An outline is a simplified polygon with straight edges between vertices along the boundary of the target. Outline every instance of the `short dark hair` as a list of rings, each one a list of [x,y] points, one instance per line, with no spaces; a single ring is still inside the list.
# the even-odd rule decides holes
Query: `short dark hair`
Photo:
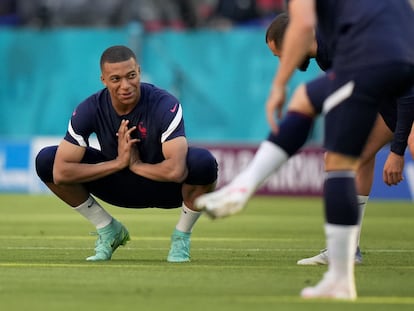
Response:
[[[104,63],[116,63],[126,61],[132,58],[136,61],[136,56],[134,52],[129,48],[125,46],[119,45],[115,45],[117,46],[112,46],[108,48],[102,53],[100,61],[100,66],[102,70]]]
[[[265,42],[268,43],[272,41],[274,41],[277,48],[281,49],[283,42],[284,37],[289,21],[289,17],[287,13],[283,12],[283,13],[278,14],[272,21],[268,27],[266,33],[265,38]]]

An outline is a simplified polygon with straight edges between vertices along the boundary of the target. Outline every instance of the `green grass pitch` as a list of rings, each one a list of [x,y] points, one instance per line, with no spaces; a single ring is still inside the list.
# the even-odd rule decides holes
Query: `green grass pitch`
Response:
[[[254,197],[243,212],[230,218],[213,221],[202,215],[194,230],[192,241],[192,262],[182,264],[166,263],[170,235],[178,219],[179,209],[169,210],[150,209],[138,210],[121,209],[103,204],[109,211],[129,228],[132,240],[114,253],[112,261],[96,263],[86,262],[85,258],[92,254],[96,237],[88,234],[95,229],[77,213],[53,196],[41,196],[0,194],[0,310],[77,310],[112,310],[194,310],[198,311],[273,310],[414,310],[414,207],[411,202],[371,201],[367,207],[361,243],[365,263],[356,267],[358,298],[356,303],[324,300],[303,300],[298,295],[303,287],[315,284],[326,271],[326,267],[305,267],[296,265],[297,260],[314,254],[324,247],[323,214],[321,198]]]

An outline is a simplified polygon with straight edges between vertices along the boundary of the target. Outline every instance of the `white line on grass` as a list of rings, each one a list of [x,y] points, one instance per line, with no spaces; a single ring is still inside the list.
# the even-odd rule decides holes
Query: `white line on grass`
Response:
[[[253,296],[245,295],[241,297],[236,297],[232,298],[236,301],[253,303],[252,302],[264,303],[265,302],[284,302],[304,304],[320,303],[322,301],[327,304],[331,303],[336,305],[338,302],[337,300],[323,299],[307,300],[298,298],[297,296]],[[343,303],[358,304],[372,304],[379,305],[377,304],[394,305],[414,305],[414,297],[407,297],[385,296],[364,296],[362,297],[358,297],[356,302],[351,302],[343,301]]]
[[[196,251],[226,251],[230,252],[239,251],[262,252],[308,252],[315,251],[315,249],[293,248],[295,249],[275,248],[211,248],[197,248]],[[91,247],[55,247],[33,246],[17,246],[19,247],[11,246],[6,246],[4,247],[0,247],[0,249],[11,250],[76,250],[89,250],[94,249]],[[363,251],[366,253],[413,253],[414,249],[371,249]],[[164,251],[170,248],[140,247],[122,247],[123,250],[133,251],[137,250],[142,251],[149,250]]]

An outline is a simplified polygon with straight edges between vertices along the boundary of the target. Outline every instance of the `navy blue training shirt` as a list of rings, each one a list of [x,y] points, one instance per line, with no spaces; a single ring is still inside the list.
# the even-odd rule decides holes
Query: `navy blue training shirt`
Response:
[[[316,0],[316,7],[318,18],[318,29],[326,40],[328,50],[333,56],[333,66],[337,69],[351,69],[366,66],[394,62],[404,62],[414,64],[414,9],[407,0]]]
[[[180,136],[185,136],[184,124],[181,106],[176,98],[166,91],[147,83],[141,83],[140,89],[141,95],[138,103],[134,109],[126,115],[121,116],[116,113],[112,106],[109,92],[106,88],[92,95],[78,105],[72,115],[65,138],[67,141],[80,146],[89,146],[89,138],[92,133],[96,134],[102,153],[109,159],[115,159],[118,153],[118,144],[116,134],[123,119],[129,120],[129,127],[137,126],[137,130],[133,132],[131,136],[141,140],[137,143],[141,159],[144,163],[158,163],[164,160],[162,152],[162,143]]]
[[[330,55],[328,48],[324,39],[321,34],[318,30],[316,30],[315,37],[316,37],[317,45],[317,54],[315,58],[315,60],[320,68],[322,69],[320,70],[327,71],[332,65],[332,55]]]

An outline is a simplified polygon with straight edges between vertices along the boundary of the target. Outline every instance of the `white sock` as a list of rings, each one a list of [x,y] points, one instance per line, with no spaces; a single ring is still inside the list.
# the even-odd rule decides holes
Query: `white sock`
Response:
[[[85,201],[85,202],[74,208],[77,211],[92,223],[98,229],[102,228],[110,224],[112,220],[112,216],[104,210],[96,200],[91,196]]]
[[[190,209],[183,203],[183,205],[181,209],[181,214],[178,222],[176,226],[176,229],[182,232],[191,232],[194,225],[200,216],[201,212],[194,211]]]
[[[275,144],[271,142],[266,140],[261,143],[257,151],[252,160],[244,170],[234,179],[234,183],[237,183],[238,185],[242,185],[253,191],[259,187],[272,173],[286,162],[289,158],[287,153],[281,148]]]
[[[357,241],[357,246],[359,246],[360,242],[361,231],[362,229],[362,224],[364,216],[367,203],[369,199],[369,196],[359,195],[357,196],[358,202],[360,215],[359,220],[358,226]]]
[[[326,223],[325,226],[325,232],[327,240],[327,245],[329,252],[329,274],[336,279],[346,280],[354,282],[354,269],[355,247],[357,237],[358,225],[339,225]]]

